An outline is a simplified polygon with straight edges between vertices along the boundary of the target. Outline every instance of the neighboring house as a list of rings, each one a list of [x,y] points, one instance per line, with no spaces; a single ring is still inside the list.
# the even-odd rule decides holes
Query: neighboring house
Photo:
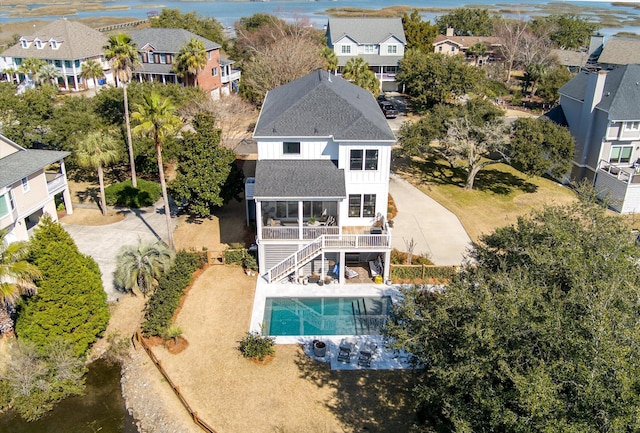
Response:
[[[33,228],[45,213],[49,214],[53,219],[57,220],[56,206],[54,197],[61,193],[67,213],[72,214],[71,198],[68,187],[63,157],[69,156],[69,152],[28,149],[22,147],[0,134],[0,230],[8,230],[8,242],[28,240]]]
[[[628,39],[612,37],[607,39],[602,49],[602,51],[598,59],[598,62],[603,69],[611,69],[621,65],[634,64],[640,64],[640,40],[636,39]]]
[[[254,131],[258,152],[255,178],[247,179],[246,200],[256,204],[248,210],[257,230],[258,261],[261,277],[270,283],[292,276],[296,279],[315,275],[322,280],[326,275],[342,283],[356,275],[347,270],[347,266],[367,268],[358,276],[369,280],[378,274],[386,281],[389,277],[391,233],[386,220],[391,150],[395,137],[371,93],[325,71],[318,70],[268,92]]]
[[[501,59],[499,49],[501,45],[499,38],[488,36],[455,36],[453,28],[448,27],[445,35],[438,35],[432,44],[434,48],[434,52],[446,55],[455,55],[460,54],[464,55],[467,60],[479,66]],[[478,43],[484,45],[486,49],[485,53],[481,55],[473,55],[468,52],[470,47]]]
[[[406,41],[401,18],[332,18],[328,20],[327,31],[327,38],[328,46],[333,49],[338,59],[338,74],[340,74],[347,61],[354,57],[361,57],[366,61],[381,83],[381,90],[386,91],[396,91],[397,87],[395,76],[399,68],[399,62],[404,56]]]
[[[140,57],[141,65],[134,70],[132,79],[142,81],[155,81],[163,83],[184,83],[185,79],[177,76],[174,70],[176,58],[182,47],[193,38],[202,42],[206,51],[206,64],[196,77],[198,86],[216,98],[230,93],[238,84],[240,77],[240,71],[231,69],[232,61],[222,60],[220,54],[220,45],[184,29],[154,28],[145,29],[130,31],[129,34],[138,47],[141,53]]]
[[[106,82],[113,82],[109,64],[104,58],[103,47],[109,39],[104,34],[83,24],[62,18],[52,22],[31,34],[20,36],[18,43],[4,51],[0,56],[0,66],[3,71],[11,70],[10,76],[12,81],[19,82],[28,81],[28,77],[18,71],[24,60],[28,58],[35,58],[43,60],[49,64],[54,65],[61,75],[58,81],[59,88],[77,91],[85,87],[93,87],[94,83],[91,79],[84,81],[81,76],[82,64],[93,59],[102,65],[105,76]]]
[[[579,72],[583,68],[585,67],[590,57],[590,53],[586,51],[556,49],[552,49],[551,52],[552,57],[555,57],[559,65],[566,67],[570,72],[575,73]]]
[[[608,196],[613,208],[622,213],[640,212],[640,64],[620,66],[610,71],[603,70],[592,73],[582,71],[560,89],[560,109],[568,127],[576,142],[576,149],[571,176],[574,180],[588,179],[593,182],[601,197]]]

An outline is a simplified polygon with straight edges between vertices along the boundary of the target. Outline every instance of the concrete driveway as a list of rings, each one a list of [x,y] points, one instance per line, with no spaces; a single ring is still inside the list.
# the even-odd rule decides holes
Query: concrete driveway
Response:
[[[405,180],[395,174],[391,174],[389,184],[389,191],[395,202],[398,212],[394,220],[394,225],[392,235],[392,247],[404,251],[408,250],[404,242],[413,239],[415,243],[414,254],[427,254],[436,265],[461,265],[466,252],[472,245],[471,241],[459,220],[454,214]]]
[[[61,221],[63,227],[73,238],[81,252],[92,257],[97,263],[102,273],[102,281],[109,303],[117,300],[123,294],[115,289],[113,274],[116,268],[116,258],[121,247],[125,245],[135,245],[141,240],[148,242],[152,242],[160,239],[166,242],[167,238],[167,228],[161,200],[156,206],[140,209],[128,210],[124,220],[112,224],[100,226],[88,226],[73,224],[67,224]]]

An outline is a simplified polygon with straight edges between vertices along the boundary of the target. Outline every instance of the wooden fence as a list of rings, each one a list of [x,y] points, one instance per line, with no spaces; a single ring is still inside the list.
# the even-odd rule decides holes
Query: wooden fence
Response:
[[[162,367],[161,362],[155,355],[142,336],[140,329],[138,329],[132,337],[132,341],[135,349],[137,349],[137,343],[143,348],[157,368],[166,380],[182,404],[190,415],[194,423],[207,433],[217,433],[217,431],[198,416],[181,393],[178,386],[173,382],[164,368]]]

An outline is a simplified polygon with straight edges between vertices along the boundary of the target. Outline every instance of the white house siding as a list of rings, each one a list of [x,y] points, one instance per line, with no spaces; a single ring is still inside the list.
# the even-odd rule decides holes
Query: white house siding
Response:
[[[298,159],[306,160],[321,159],[327,159],[334,160],[338,159],[338,145],[334,142],[326,138],[321,139],[309,139],[300,141],[300,154],[293,155],[289,154],[285,155],[283,152],[283,142],[288,141],[297,142],[298,139],[285,140],[279,139],[274,140],[266,139],[260,139],[257,144],[258,148],[258,160],[265,160]]]
[[[351,56],[356,57],[358,54],[358,44],[354,41],[348,37],[344,37],[335,43],[334,50],[337,56]],[[343,52],[343,46],[350,46],[350,52],[348,53]]]
[[[376,214],[386,215],[388,204],[388,187],[391,157],[391,145],[382,145],[362,144],[354,142],[346,144],[342,143],[339,149],[339,168],[345,169],[345,181],[347,198],[339,204],[341,217],[340,222],[342,226],[364,226],[371,225],[374,220]],[[349,217],[349,202],[348,197],[351,193],[359,195],[368,194],[376,194],[376,208],[374,213],[374,217]],[[350,170],[350,156],[351,150],[365,150],[372,149],[378,150],[378,170]]]
[[[632,184],[628,186],[625,197],[621,212],[622,214],[633,213],[640,213],[640,185],[636,184]]]
[[[404,56],[404,45],[401,41],[394,37],[392,37],[379,44],[379,56]],[[389,53],[387,47],[391,45],[396,45],[396,53]],[[364,52],[364,48],[362,48],[363,54]]]

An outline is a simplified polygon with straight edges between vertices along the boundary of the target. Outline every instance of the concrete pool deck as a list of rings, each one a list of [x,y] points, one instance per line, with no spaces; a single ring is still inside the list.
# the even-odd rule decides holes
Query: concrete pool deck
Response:
[[[275,344],[301,344],[305,349],[305,353],[319,362],[329,363],[332,370],[379,370],[404,369],[413,367],[408,363],[408,354],[401,352],[385,349],[383,337],[379,335],[364,335],[354,336],[358,342],[349,363],[337,361],[338,350],[340,342],[347,337],[354,337],[353,335],[335,335],[331,336],[275,336]],[[328,284],[321,286],[314,284],[307,285],[285,282],[269,283],[259,276],[256,285],[250,327],[250,331],[261,332],[264,321],[266,298],[305,298],[338,297],[342,298],[359,297],[378,297],[389,296],[393,302],[400,294],[397,285],[375,284]],[[359,348],[367,342],[373,342],[377,343],[377,349],[374,353],[369,367],[359,366],[357,361]],[[313,356],[311,345],[314,340],[321,340],[327,344],[327,354],[321,358]]]

